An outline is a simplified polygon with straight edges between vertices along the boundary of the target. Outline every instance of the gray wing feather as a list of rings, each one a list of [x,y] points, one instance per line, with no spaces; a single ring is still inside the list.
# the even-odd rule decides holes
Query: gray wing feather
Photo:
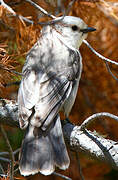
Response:
[[[30,71],[32,72],[28,72],[24,78],[23,78],[20,86],[18,98],[19,104],[19,119],[21,127],[27,127],[29,119],[30,119],[30,123],[34,126],[39,127],[41,126],[44,131],[51,123],[59,111],[65,100],[69,95],[71,91],[72,87],[72,82],[68,80],[65,76],[60,75],[60,76],[53,73],[46,73],[41,71],[37,72],[33,70]]]
[[[37,97],[39,93],[39,89],[37,81],[35,78],[36,78],[34,71],[29,72],[31,73],[28,72],[25,77],[24,76],[21,82],[18,94],[18,99],[19,117],[20,127],[22,128],[26,128],[28,124],[28,118],[31,116],[32,112],[32,107],[36,104],[37,100]]]

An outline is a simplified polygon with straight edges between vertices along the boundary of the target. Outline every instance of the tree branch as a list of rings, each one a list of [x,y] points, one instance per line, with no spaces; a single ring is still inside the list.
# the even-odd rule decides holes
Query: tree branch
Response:
[[[18,120],[18,106],[16,102],[12,100],[0,99],[0,123],[4,125],[7,125],[15,127],[15,126],[18,127],[19,127]]]
[[[90,156],[94,157],[92,158],[96,158],[99,160],[106,162],[111,166],[116,169],[118,169],[118,143],[114,141],[107,139],[106,139],[99,135],[99,136],[92,132],[87,130],[82,131],[81,132],[80,127],[72,125],[72,124],[67,123],[63,128],[64,136],[70,145],[73,149],[74,150],[83,151]]]
[[[70,148],[71,148],[75,151],[82,151],[92,157],[102,161],[106,162],[111,166],[116,169],[118,169],[118,143],[114,141],[107,139],[106,139],[103,137],[85,129],[81,130],[81,126],[76,126],[68,122],[66,122],[63,126],[63,130],[65,139],[68,143]],[[3,124],[12,126],[17,127],[19,127],[18,120],[18,106],[16,102],[11,100],[7,100],[1,99],[0,102],[0,123]],[[91,116],[92,118],[93,120],[93,116]],[[109,114],[110,113],[106,114],[109,115]]]
[[[118,122],[118,116],[112,114],[107,112],[101,112],[99,113],[93,114],[93,115],[89,117],[82,123],[80,128],[82,129],[80,130],[85,130],[83,129],[87,128],[87,126],[97,118],[104,117],[111,117],[109,118],[113,119]]]
[[[48,16],[49,17],[54,18],[52,19],[56,18],[56,17],[50,14],[44,9],[37,4],[30,0],[25,0],[25,1],[30,3],[30,4],[36,8],[44,14]]]
[[[86,44],[91,51],[97,56],[101,59],[105,61],[105,62],[109,62],[113,64],[118,65],[118,62],[117,62],[105,57],[99,53],[93,48],[92,47],[86,40],[83,40],[84,44]]]

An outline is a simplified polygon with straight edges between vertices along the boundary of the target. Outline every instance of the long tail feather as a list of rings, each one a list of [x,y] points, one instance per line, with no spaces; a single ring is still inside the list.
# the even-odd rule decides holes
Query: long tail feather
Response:
[[[50,128],[46,131],[42,131],[41,128],[37,128],[30,125],[27,130],[25,138],[22,145],[20,156],[20,163],[19,165],[21,174],[25,176],[32,175],[30,174],[35,174],[39,172],[45,175],[47,175],[52,174],[55,170],[55,166],[57,166],[61,169],[65,169],[68,168],[70,162],[69,159],[64,140],[61,126],[60,117],[57,115]]]

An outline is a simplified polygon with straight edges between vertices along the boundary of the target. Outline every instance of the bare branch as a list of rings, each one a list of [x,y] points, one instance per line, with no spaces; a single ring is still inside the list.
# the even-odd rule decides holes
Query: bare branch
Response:
[[[111,60],[105,57],[96,51],[94,50],[96,49],[92,48],[92,46],[85,40],[82,41],[90,48],[90,49],[93,53],[101,59],[105,61],[109,62],[113,64],[118,65],[118,62]]]
[[[106,66],[108,71],[115,80],[118,81],[118,79],[112,72],[109,66],[108,62],[105,62]]]
[[[72,180],[72,179],[66,176],[56,172],[53,172],[53,174],[66,180]]]
[[[23,15],[17,15],[15,11],[2,0],[0,0],[0,5],[4,7],[6,9],[13,14],[13,16],[17,17],[21,20],[23,20],[31,24],[35,23],[34,22],[28,19],[27,18],[22,16]]]
[[[82,151],[92,157],[102,161],[106,162],[115,169],[118,169],[118,143],[114,141],[107,139],[104,138],[100,136],[96,135],[92,132],[87,130],[81,131],[79,126],[75,126],[71,124],[67,123],[63,128],[63,130],[64,136],[66,140],[69,144],[71,148],[75,151]]]
[[[0,68],[12,73],[17,74],[15,75],[23,76],[23,73],[18,72],[14,70],[4,67],[0,66]]]
[[[10,159],[2,157],[0,157],[0,161],[4,161],[10,163],[11,162]]]
[[[31,20],[21,15],[17,15],[16,17],[18,17],[21,21],[25,20],[24,21],[30,24],[34,24],[35,23]]]
[[[20,148],[16,149],[13,153],[15,155],[20,152]]]
[[[5,172],[1,164],[0,163],[0,168],[3,174],[5,174]]]
[[[53,20],[46,22],[39,22],[36,24],[45,25],[49,25],[54,24],[58,22],[62,21],[65,15],[61,16],[62,17],[57,17],[50,14],[45,10],[41,7],[32,1],[30,0],[26,0],[24,1],[28,2],[36,8],[41,11],[41,12],[49,17],[53,18]],[[22,21],[24,21],[30,24],[34,24],[35,23],[31,20],[25,17],[24,17],[21,15],[16,14],[14,10],[9,6],[5,3],[4,2],[3,0],[0,0],[0,5],[1,5],[5,8],[10,12],[14,15],[13,16],[17,17],[18,18]],[[14,72],[15,74],[15,71]]]
[[[4,125],[5,124],[9,125],[10,126],[14,126],[19,127],[18,120],[18,106],[16,102],[15,101],[11,101],[2,99],[0,99],[0,123]]]
[[[5,8],[14,15],[16,16],[16,15],[15,11],[2,0],[0,0],[0,5],[4,7]]]
[[[52,19],[56,18],[56,17],[50,14],[45,10],[41,7],[32,1],[30,0],[26,0],[24,1],[28,2],[33,6],[39,10],[44,14],[48,16],[49,17],[54,18]]]
[[[81,179],[81,180],[85,180],[82,172],[80,161],[78,152],[76,150],[75,154],[76,152],[76,158],[78,163],[78,167]]]
[[[65,15],[68,15],[72,7],[76,1],[77,0],[74,0],[70,1],[70,2],[67,9],[65,13]]]
[[[90,122],[91,123],[97,118],[104,117],[108,117],[117,121],[118,121],[118,116],[112,114],[107,112],[102,112],[94,114],[86,119],[81,125],[81,130],[84,130],[89,124],[90,126]]]
[[[1,156],[5,155],[9,155],[9,153],[7,152],[0,152],[0,156],[3,155]]]
[[[44,22],[38,22],[38,24],[43,25],[51,25],[59,22],[62,21],[65,16],[66,15],[62,15],[64,16],[58,17],[50,21]]]

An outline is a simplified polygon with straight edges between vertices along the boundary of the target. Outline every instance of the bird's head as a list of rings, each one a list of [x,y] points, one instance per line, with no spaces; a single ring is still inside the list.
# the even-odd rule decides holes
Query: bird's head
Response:
[[[71,16],[65,16],[63,20],[60,22],[56,24],[55,23],[55,28],[64,38],[66,42],[67,45],[67,43],[73,47],[78,49],[82,43],[83,40],[86,39],[88,32],[91,32],[97,30],[93,28],[87,26],[84,21],[80,18]]]

